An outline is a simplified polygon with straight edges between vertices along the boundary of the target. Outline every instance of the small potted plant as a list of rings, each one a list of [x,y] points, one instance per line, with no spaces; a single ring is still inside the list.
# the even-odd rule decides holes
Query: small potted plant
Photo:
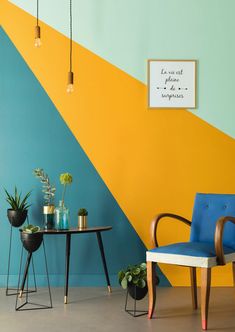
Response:
[[[55,186],[51,184],[48,176],[44,171],[44,170],[40,168],[37,168],[33,170],[33,175],[34,173],[35,177],[39,178],[43,188],[42,191],[44,194],[45,204],[43,207],[44,223],[44,227],[46,230],[53,229],[54,227],[54,213],[55,209],[54,202],[54,198],[56,189]]]
[[[88,212],[85,208],[81,208],[80,210],[79,208],[78,215],[78,228],[81,229],[85,229],[87,226],[87,220]]]
[[[19,227],[25,222],[30,204],[27,203],[28,199],[31,194],[31,191],[29,192],[21,199],[21,194],[19,194],[17,189],[15,186],[14,195],[14,196],[9,194],[9,192],[5,189],[4,188],[6,195],[6,201],[10,204],[11,208],[7,210],[7,215],[10,222],[12,226],[17,227]]]
[[[21,240],[25,249],[29,252],[31,253],[37,250],[40,246],[42,242],[43,238],[43,234],[44,233],[40,232],[40,227],[38,226],[30,225],[26,225],[28,226],[24,226],[20,231],[21,231]]]
[[[69,209],[65,207],[64,200],[65,200],[65,196],[67,185],[73,184],[72,183],[73,179],[71,174],[69,173],[62,173],[60,176],[60,182],[63,186],[62,200],[59,201],[59,206],[55,209],[56,224],[55,226],[57,230],[69,229]]]
[[[119,282],[123,289],[128,289],[128,291],[131,297],[136,300],[140,300],[144,298],[147,293],[148,289],[147,288],[147,272],[146,263],[141,263],[141,264],[130,266],[127,267],[127,269],[119,271],[118,276]]]

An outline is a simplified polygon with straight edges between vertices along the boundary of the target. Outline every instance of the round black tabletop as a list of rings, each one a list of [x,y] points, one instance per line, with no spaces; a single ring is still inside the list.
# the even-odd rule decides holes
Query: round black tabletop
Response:
[[[99,226],[95,227],[89,227],[82,229],[77,228],[73,228],[65,230],[55,230],[57,229],[47,230],[41,229],[40,232],[46,235],[48,234],[49,235],[69,234],[84,233],[100,232],[107,231],[112,229],[112,226]]]

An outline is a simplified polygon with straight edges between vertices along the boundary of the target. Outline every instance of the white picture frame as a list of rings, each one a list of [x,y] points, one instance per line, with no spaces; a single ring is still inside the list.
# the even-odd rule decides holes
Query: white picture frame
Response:
[[[148,59],[148,108],[152,109],[163,108],[196,108],[196,74],[197,60],[164,60]]]

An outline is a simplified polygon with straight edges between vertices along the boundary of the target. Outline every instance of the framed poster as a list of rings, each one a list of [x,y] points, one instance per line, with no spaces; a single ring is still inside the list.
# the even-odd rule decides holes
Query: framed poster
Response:
[[[196,60],[158,60],[150,59],[148,62],[148,108],[196,108]]]

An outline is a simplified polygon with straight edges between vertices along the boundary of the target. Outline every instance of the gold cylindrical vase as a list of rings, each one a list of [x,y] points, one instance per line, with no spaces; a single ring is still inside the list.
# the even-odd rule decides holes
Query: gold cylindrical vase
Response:
[[[54,229],[54,216],[55,206],[53,205],[46,205],[48,206],[43,206],[44,225],[44,229],[47,230]]]
[[[43,206],[43,214],[54,214],[55,208],[55,206],[53,205],[45,205],[47,206]]]
[[[78,229],[83,229],[87,228],[87,216],[78,216]]]

